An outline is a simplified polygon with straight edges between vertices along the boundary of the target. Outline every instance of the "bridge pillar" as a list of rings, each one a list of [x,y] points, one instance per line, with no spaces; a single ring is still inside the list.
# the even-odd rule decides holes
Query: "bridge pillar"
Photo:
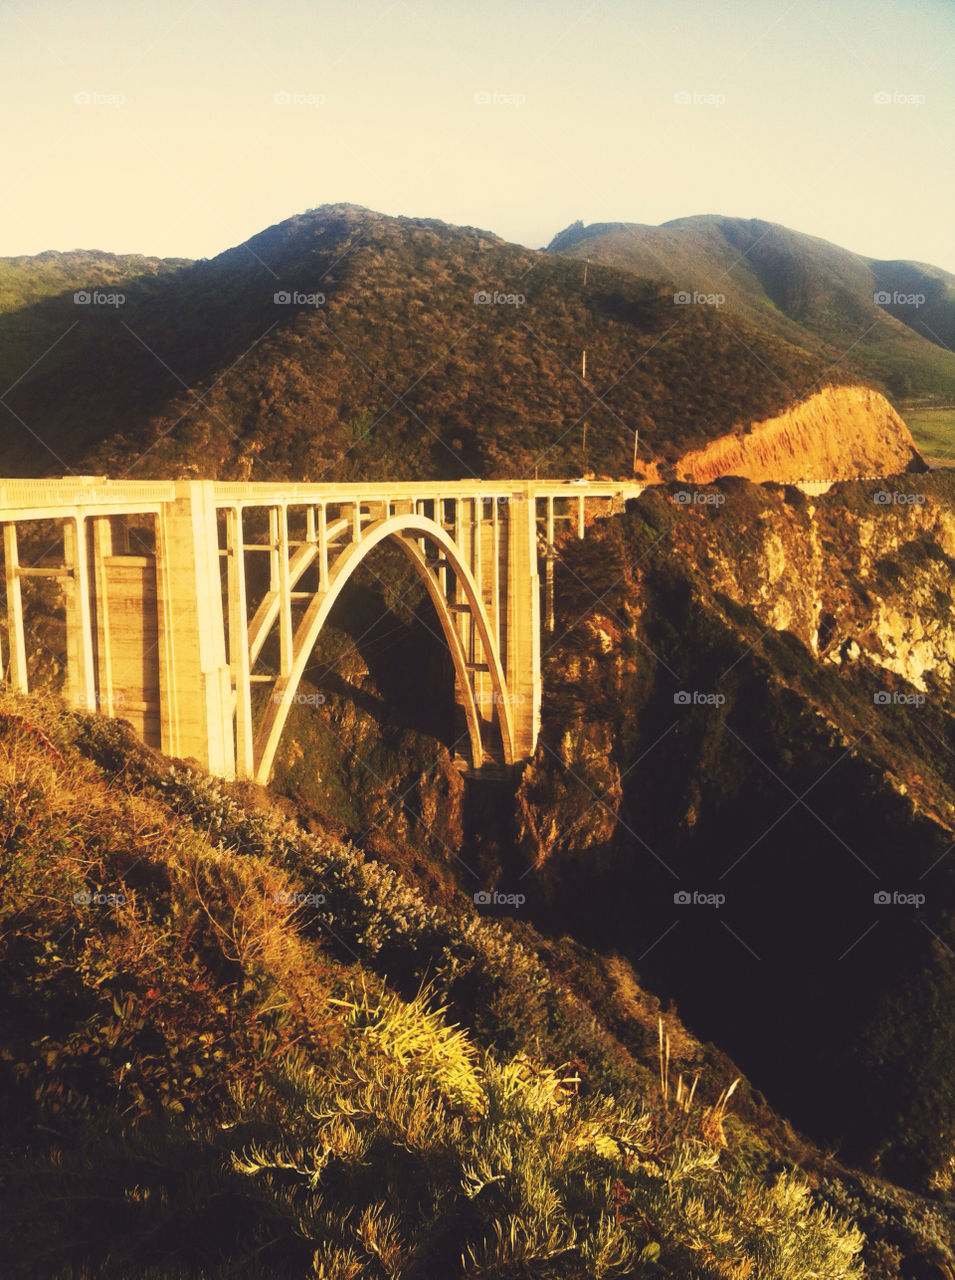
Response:
[[[7,623],[9,650],[9,680],[17,691],[27,693],[28,681],[26,658],[24,616],[19,569],[19,556],[17,531],[15,523],[4,523],[3,528],[5,576],[7,603]]]
[[[519,491],[511,491],[507,507],[507,564],[506,609],[502,630],[505,652],[505,676],[514,727],[514,753],[516,759],[529,758],[535,750],[540,724],[541,684],[540,585],[538,569],[536,503],[532,486],[528,483]]]
[[[168,755],[196,758],[208,771],[228,779],[235,776],[235,751],[233,731],[233,697],[225,641],[214,482],[190,481],[175,484],[175,500],[165,507],[159,522],[157,543],[162,749]]]
[[[92,593],[86,523],[82,515],[78,512],[66,519],[63,526],[65,562],[69,577],[65,588],[66,604],[67,684],[70,700],[75,707],[90,711],[98,709],[97,699],[92,616]]]

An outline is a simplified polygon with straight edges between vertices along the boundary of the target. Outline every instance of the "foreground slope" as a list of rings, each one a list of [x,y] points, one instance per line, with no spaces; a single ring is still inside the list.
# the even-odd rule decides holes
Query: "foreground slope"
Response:
[[[634,1059],[567,982],[557,981],[538,956],[533,931],[478,918],[463,902],[453,911],[430,906],[393,873],[260,807],[247,809],[221,785],[145,751],[122,725],[7,696],[0,712],[0,816],[4,850],[3,983],[0,999],[4,1274],[52,1277],[204,1276],[445,1277],[736,1276],[744,1263],[778,1277],[854,1277],[859,1273],[860,1234],[814,1194],[789,1161],[775,1164],[762,1138],[726,1116],[728,1096],[704,1078],[693,1101],[665,1068],[663,1094],[651,1084],[656,1067]],[[681,1059],[700,1050],[670,1016]],[[757,1123],[761,1105],[751,1094],[742,1106]]]

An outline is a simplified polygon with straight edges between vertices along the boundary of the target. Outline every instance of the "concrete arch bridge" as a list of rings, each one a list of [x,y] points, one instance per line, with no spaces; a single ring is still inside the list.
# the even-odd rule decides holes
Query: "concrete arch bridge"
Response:
[[[0,480],[6,624],[0,631],[0,669],[16,689],[28,690],[37,646],[29,579],[55,578],[62,603],[67,694],[73,705],[129,720],[147,743],[175,757],[194,757],[215,774],[267,783],[281,736],[315,643],[342,591],[366,556],[385,542],[401,549],[427,589],[454,664],[456,701],[463,712],[470,765],[519,764],[533,753],[539,728],[542,629],[552,625],[555,542],[567,530],[582,538],[591,519],[618,511],[643,488],[632,483],[493,481],[333,484],[114,481],[96,476],[45,480]],[[254,717],[252,688],[266,683],[271,694]]]

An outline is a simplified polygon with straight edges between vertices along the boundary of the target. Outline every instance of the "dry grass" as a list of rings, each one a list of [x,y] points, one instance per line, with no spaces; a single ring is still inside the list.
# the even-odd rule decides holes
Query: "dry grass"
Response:
[[[673,1087],[670,1076],[671,1052],[670,1038],[661,1016],[658,1020],[658,1048],[660,1097],[670,1143],[695,1138],[721,1149],[727,1145],[723,1125],[727,1112],[729,1101],[740,1083],[739,1077],[722,1090],[714,1103],[706,1107],[694,1104],[700,1077],[696,1074],[690,1086],[685,1082],[683,1072],[678,1075]]]

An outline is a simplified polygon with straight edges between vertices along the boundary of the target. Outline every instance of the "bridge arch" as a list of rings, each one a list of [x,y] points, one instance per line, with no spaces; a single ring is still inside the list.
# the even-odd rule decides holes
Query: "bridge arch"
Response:
[[[312,649],[345,585],[368,554],[381,543],[389,540],[404,552],[426,587],[450,651],[458,686],[462,690],[472,763],[477,768],[483,761],[481,722],[464,647],[443,588],[419,543],[424,539],[437,547],[461,588],[481,646],[494,697],[505,762],[515,763],[513,720],[499,653],[478,587],[454,540],[439,524],[423,516],[408,513],[378,520],[360,530],[360,537],[343,548],[329,569],[327,587],[314,595],[294,633],[289,673],[277,677],[253,747],[255,781],[267,785],[278,746]],[[254,652],[259,650],[268,626],[277,614],[277,604],[269,599],[249,633]],[[294,567],[296,579],[314,557],[305,552]]]

